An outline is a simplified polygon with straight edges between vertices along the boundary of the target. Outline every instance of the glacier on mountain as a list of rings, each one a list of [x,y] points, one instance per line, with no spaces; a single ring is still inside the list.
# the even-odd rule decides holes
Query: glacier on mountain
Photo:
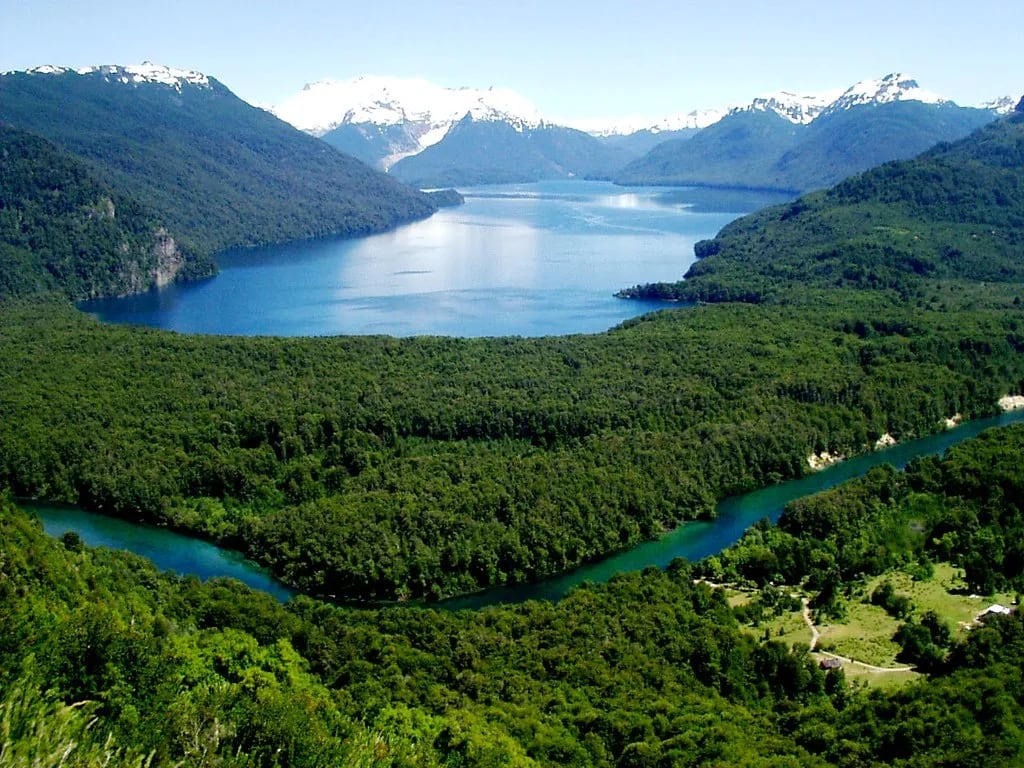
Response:
[[[505,121],[521,130],[539,127],[544,121],[530,102],[512,90],[499,88],[478,89],[442,87],[421,79],[409,79],[364,76],[345,81],[324,80],[309,84],[291,98],[273,107],[271,111],[280,118],[309,133],[320,136],[342,125],[374,124],[379,125],[419,124],[418,144],[424,148],[440,141],[452,125],[468,115],[478,121]]]

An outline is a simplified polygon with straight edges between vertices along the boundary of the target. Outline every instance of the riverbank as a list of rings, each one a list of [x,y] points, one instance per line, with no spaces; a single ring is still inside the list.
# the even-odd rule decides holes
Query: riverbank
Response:
[[[559,600],[580,583],[607,581],[617,572],[641,570],[649,566],[665,568],[677,557],[695,561],[716,553],[739,540],[747,528],[762,519],[777,520],[787,503],[866,474],[872,467],[884,464],[904,466],[915,457],[941,454],[950,447],[987,429],[1024,421],[1024,409],[985,419],[964,422],[953,429],[854,458],[802,478],[721,501],[714,520],[686,523],[663,536],[597,562],[593,562],[550,579],[492,589],[432,603],[413,601],[403,603],[349,604],[353,607],[407,606],[432,607],[448,610],[477,609],[491,605],[518,603],[533,599]],[[66,530],[75,530],[88,545],[127,549],[152,559],[159,567],[181,573],[193,573],[203,578],[225,576],[242,580],[254,588],[270,592],[284,600],[297,593],[236,553],[165,529],[153,528],[69,507],[34,504],[30,506],[42,520],[48,533],[58,536]]]

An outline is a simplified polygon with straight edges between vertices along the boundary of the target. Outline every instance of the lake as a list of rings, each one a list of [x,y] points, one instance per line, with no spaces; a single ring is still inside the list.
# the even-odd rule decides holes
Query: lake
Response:
[[[219,254],[220,275],[195,283],[173,285],[138,296],[81,303],[81,309],[107,322],[145,325],[188,333],[302,336],[357,334],[480,336],[512,335],[535,336],[599,332],[665,304],[616,299],[613,292],[638,283],[679,280],[693,261],[693,244],[712,235],[737,216],[786,197],[694,189],[627,188],[601,182],[556,181],[465,189],[466,205],[442,210],[430,218],[370,237],[316,240]]]

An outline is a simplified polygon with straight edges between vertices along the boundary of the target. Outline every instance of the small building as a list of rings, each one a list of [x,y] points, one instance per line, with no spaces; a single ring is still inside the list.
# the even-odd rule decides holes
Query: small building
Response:
[[[998,604],[993,604],[980,613],[976,618],[977,621],[983,621],[991,616],[1002,615],[1010,615],[1014,612],[1011,608]]]
[[[842,662],[840,659],[833,657],[828,657],[823,659],[819,663],[819,668],[828,671],[842,668]]]

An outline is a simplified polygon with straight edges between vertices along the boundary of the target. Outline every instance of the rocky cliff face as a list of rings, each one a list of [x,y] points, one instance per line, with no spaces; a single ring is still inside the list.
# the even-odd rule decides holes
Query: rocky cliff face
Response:
[[[185,267],[186,260],[173,237],[164,229],[160,228],[155,234],[152,252],[154,263],[150,270],[149,275],[152,281],[157,287],[161,287],[174,281]]]

